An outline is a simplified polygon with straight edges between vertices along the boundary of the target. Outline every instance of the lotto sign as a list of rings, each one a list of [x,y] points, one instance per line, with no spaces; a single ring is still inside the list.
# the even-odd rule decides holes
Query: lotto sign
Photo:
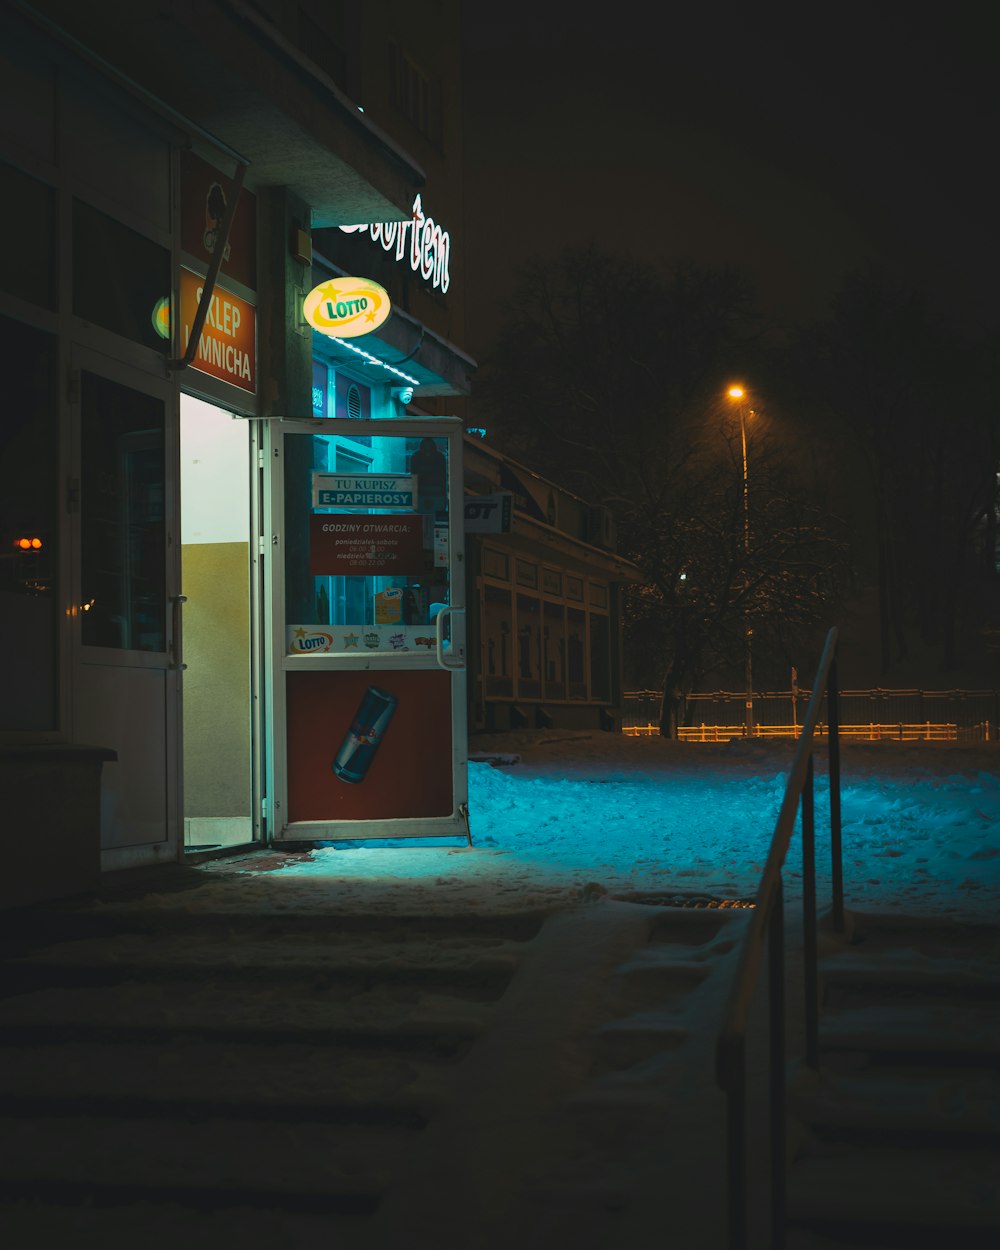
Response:
[[[371,333],[386,321],[392,311],[388,293],[378,284],[365,278],[346,277],[326,281],[310,291],[303,301],[303,316],[314,329],[327,336],[337,338],[353,338]]]

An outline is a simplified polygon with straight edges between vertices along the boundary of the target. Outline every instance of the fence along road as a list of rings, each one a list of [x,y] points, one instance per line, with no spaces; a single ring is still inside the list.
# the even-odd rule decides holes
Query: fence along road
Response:
[[[895,690],[875,689],[841,692],[841,736],[861,740],[997,741],[1000,722],[1000,692],[993,690]],[[745,692],[720,691],[688,695],[677,737],[690,741],[717,742],[745,735]],[[811,691],[802,690],[753,693],[754,718],[753,737],[798,737]],[[622,732],[630,736],[658,735],[661,692],[645,690],[624,693]],[[826,725],[824,697],[817,735],[825,736]]]

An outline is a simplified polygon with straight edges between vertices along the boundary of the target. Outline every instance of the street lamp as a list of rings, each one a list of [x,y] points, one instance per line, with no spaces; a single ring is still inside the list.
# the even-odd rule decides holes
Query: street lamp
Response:
[[[738,407],[740,423],[742,458],[743,486],[744,550],[747,559],[744,605],[745,704],[745,732],[748,737],[753,735],[752,632],[748,618],[749,558],[750,546],[749,505],[749,486],[746,425],[748,411],[744,402],[747,393],[742,386],[735,384],[728,388],[727,395]]]

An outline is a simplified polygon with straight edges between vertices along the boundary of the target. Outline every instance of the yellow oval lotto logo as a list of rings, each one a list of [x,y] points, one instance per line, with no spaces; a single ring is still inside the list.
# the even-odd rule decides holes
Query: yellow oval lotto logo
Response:
[[[324,282],[309,292],[303,303],[303,313],[309,324],[323,334],[338,338],[349,338],[368,334],[385,322],[392,310],[388,292],[378,284],[365,278],[345,277]]]

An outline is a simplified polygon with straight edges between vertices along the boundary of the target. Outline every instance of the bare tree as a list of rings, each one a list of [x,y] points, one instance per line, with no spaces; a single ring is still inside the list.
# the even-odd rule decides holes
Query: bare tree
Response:
[[[526,269],[497,352],[485,365],[477,396],[488,412],[491,436],[501,447],[612,510],[617,522],[620,551],[639,566],[645,579],[628,597],[625,625],[633,673],[638,666],[664,690],[661,732],[674,733],[685,697],[711,674],[737,665],[749,627],[760,659],[778,653],[791,632],[814,625],[826,606],[842,552],[796,474],[788,422],[762,420],[752,434],[753,492],[748,521],[738,424],[724,408],[724,383],[755,352],[758,329],[748,284],[734,270],[679,267],[666,274],[588,247]]]
[[[873,269],[846,279],[826,321],[800,335],[793,356],[800,405],[820,412],[828,427],[841,433],[843,477],[855,479],[854,522],[863,537],[869,520],[878,592],[881,665],[884,674],[908,654],[913,637],[938,649],[944,670],[958,663],[961,624],[982,615],[982,597],[996,595],[997,472],[1000,454],[1000,412],[990,375],[993,353],[987,344],[958,339],[930,309],[917,290]]]

